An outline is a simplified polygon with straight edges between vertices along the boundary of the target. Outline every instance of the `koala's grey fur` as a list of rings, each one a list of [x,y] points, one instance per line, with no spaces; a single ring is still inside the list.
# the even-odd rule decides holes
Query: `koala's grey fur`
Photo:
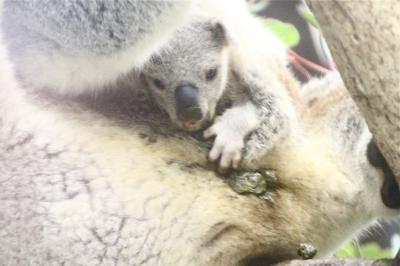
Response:
[[[168,38],[175,29],[184,22],[192,2],[191,0],[123,0],[119,1],[99,0],[90,1],[80,0],[61,1],[45,0],[3,0],[3,13],[1,19],[1,26],[19,78],[23,82],[37,89],[46,89],[65,94],[78,94],[91,90],[96,91],[113,82],[136,67],[140,68],[150,55],[157,51],[167,42]]]
[[[165,49],[155,56],[147,63],[141,71],[144,78],[153,96],[157,102],[169,115],[172,121],[180,127],[184,127],[177,117],[175,94],[176,87],[187,84],[197,86],[199,90],[200,105],[205,117],[198,127],[193,128],[198,130],[202,124],[212,119],[215,112],[216,105],[224,90],[227,71],[227,59],[224,55],[224,37],[222,32],[218,33],[218,25],[212,21],[199,19],[196,19],[196,21],[178,30],[173,36]],[[206,81],[206,71],[212,68],[217,68],[219,73],[213,81]],[[157,88],[153,83],[155,78],[162,81],[164,88]]]
[[[275,146],[278,141],[290,135],[292,121],[289,121],[293,115],[290,104],[281,104],[288,100],[286,95],[282,97],[282,89],[284,85],[277,75],[284,67],[267,69],[256,66],[250,69],[241,67],[242,62],[238,55],[242,49],[240,41],[234,44],[230,38],[230,30],[213,18],[202,17],[196,19],[176,32],[166,48],[145,66],[142,73],[149,89],[157,102],[169,115],[173,123],[185,130],[196,130],[203,129],[206,124],[214,119],[216,113],[220,115],[209,129],[205,131],[206,138],[216,134],[215,143],[210,153],[210,159],[214,161],[220,157],[220,165],[222,169],[232,166],[237,167],[241,158],[241,149],[245,146],[245,160],[250,161],[265,154]],[[193,126],[185,124],[177,118],[177,107],[178,103],[175,95],[176,87],[188,84],[198,90],[199,103],[204,117]],[[214,68],[218,70],[216,77],[212,80],[206,80],[207,71]],[[162,82],[162,87],[158,88],[153,81]],[[243,141],[249,135],[249,141],[244,145]],[[290,77],[289,70],[286,77]]]

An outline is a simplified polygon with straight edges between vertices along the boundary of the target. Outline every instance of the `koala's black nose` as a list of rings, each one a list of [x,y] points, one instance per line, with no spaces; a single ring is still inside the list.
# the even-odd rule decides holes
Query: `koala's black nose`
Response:
[[[191,85],[183,85],[177,87],[175,91],[176,107],[177,111],[177,115],[180,120],[187,121],[192,120],[197,121],[202,119],[202,112],[199,103],[199,96],[198,89]]]

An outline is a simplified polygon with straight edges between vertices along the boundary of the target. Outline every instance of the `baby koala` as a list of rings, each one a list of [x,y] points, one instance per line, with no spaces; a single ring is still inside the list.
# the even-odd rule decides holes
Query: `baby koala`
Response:
[[[278,111],[275,94],[268,87],[272,82],[264,82],[261,74],[256,73],[257,67],[252,67],[247,74],[246,66],[240,65],[238,53],[241,44],[236,42],[223,24],[211,19],[198,18],[188,25],[177,31],[167,48],[152,58],[142,71],[141,77],[159,106],[167,112],[172,122],[178,127],[187,131],[196,131],[204,128],[213,120],[213,125],[204,131],[204,138],[215,136],[214,144],[209,154],[209,160],[215,161],[219,160],[219,171],[223,172],[230,167],[237,168],[242,158],[242,153],[250,157],[255,156],[268,151],[282,134],[285,123],[286,116]],[[250,139],[245,144],[246,137]]]

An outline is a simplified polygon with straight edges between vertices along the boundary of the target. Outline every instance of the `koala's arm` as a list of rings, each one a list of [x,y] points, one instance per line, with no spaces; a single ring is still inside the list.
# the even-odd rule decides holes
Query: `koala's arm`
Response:
[[[18,76],[23,83],[35,88],[43,88],[55,90],[62,93],[75,94],[100,88],[114,81],[122,75],[135,68],[140,68],[144,62],[166,42],[176,28],[183,23],[193,0],[182,1],[174,0],[107,0],[87,1],[79,0],[63,1],[41,0],[4,0],[1,21],[2,32]]]
[[[209,154],[209,159],[214,162],[220,157],[219,168],[221,172],[230,167],[237,168],[242,158],[244,159],[244,167],[252,167],[254,161],[260,159],[278,144],[283,145],[285,139],[289,139],[289,134],[293,133],[297,126],[297,117],[294,106],[288,89],[284,86],[290,82],[282,82],[278,77],[277,73],[267,72],[263,72],[263,75],[258,75],[256,71],[243,69],[242,73],[232,73],[232,82],[227,94],[223,97],[230,99],[233,107],[226,110],[204,134],[205,137],[216,136],[213,146]],[[288,80],[294,78],[288,70],[284,69],[283,73]],[[248,135],[248,140],[243,142]],[[292,85],[297,85],[296,81]]]
[[[219,167],[222,172],[231,166],[236,169],[241,161],[242,150],[244,146],[244,141],[245,137],[257,128],[259,124],[259,120],[257,111],[254,105],[250,102],[245,103],[228,109],[220,116],[216,118],[216,120],[212,126],[204,132],[204,137],[207,138],[215,136],[214,144],[209,154],[209,158],[211,161],[215,161],[220,157]]]
[[[283,146],[283,142],[291,134],[296,126],[296,114],[292,100],[289,95],[288,90],[275,73],[270,73],[264,72],[262,75],[257,72],[250,71],[242,73],[237,77],[239,86],[247,90],[249,99],[256,111],[258,121],[257,128],[253,130],[244,146],[243,156],[245,164],[250,166],[252,161],[258,159],[266,154],[278,144]],[[291,75],[291,72],[285,72],[285,75]],[[293,78],[291,76],[287,78]]]
[[[293,75],[287,67],[286,49],[282,43],[278,40],[253,17],[252,16],[240,23],[234,24],[232,28],[238,36],[237,44],[230,46],[231,73],[232,83],[235,91],[240,91],[245,92],[248,99],[256,108],[259,120],[259,124],[256,130],[251,133],[248,140],[245,144],[243,166],[247,168],[251,168],[256,167],[255,160],[259,159],[271,151],[277,144],[281,145],[283,140],[290,140],[289,135],[295,134],[298,126],[297,107],[299,103],[297,94],[299,86]]]

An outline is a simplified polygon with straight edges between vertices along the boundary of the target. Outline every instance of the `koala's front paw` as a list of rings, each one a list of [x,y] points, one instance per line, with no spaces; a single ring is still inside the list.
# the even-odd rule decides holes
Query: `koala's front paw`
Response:
[[[219,157],[220,158],[218,171],[223,173],[232,166],[234,168],[238,167],[242,157],[242,150],[244,145],[243,136],[237,132],[233,131],[229,128],[225,127],[222,124],[216,123],[204,132],[204,137],[207,138],[215,136],[214,144],[208,156],[209,160],[213,162],[217,161]]]

